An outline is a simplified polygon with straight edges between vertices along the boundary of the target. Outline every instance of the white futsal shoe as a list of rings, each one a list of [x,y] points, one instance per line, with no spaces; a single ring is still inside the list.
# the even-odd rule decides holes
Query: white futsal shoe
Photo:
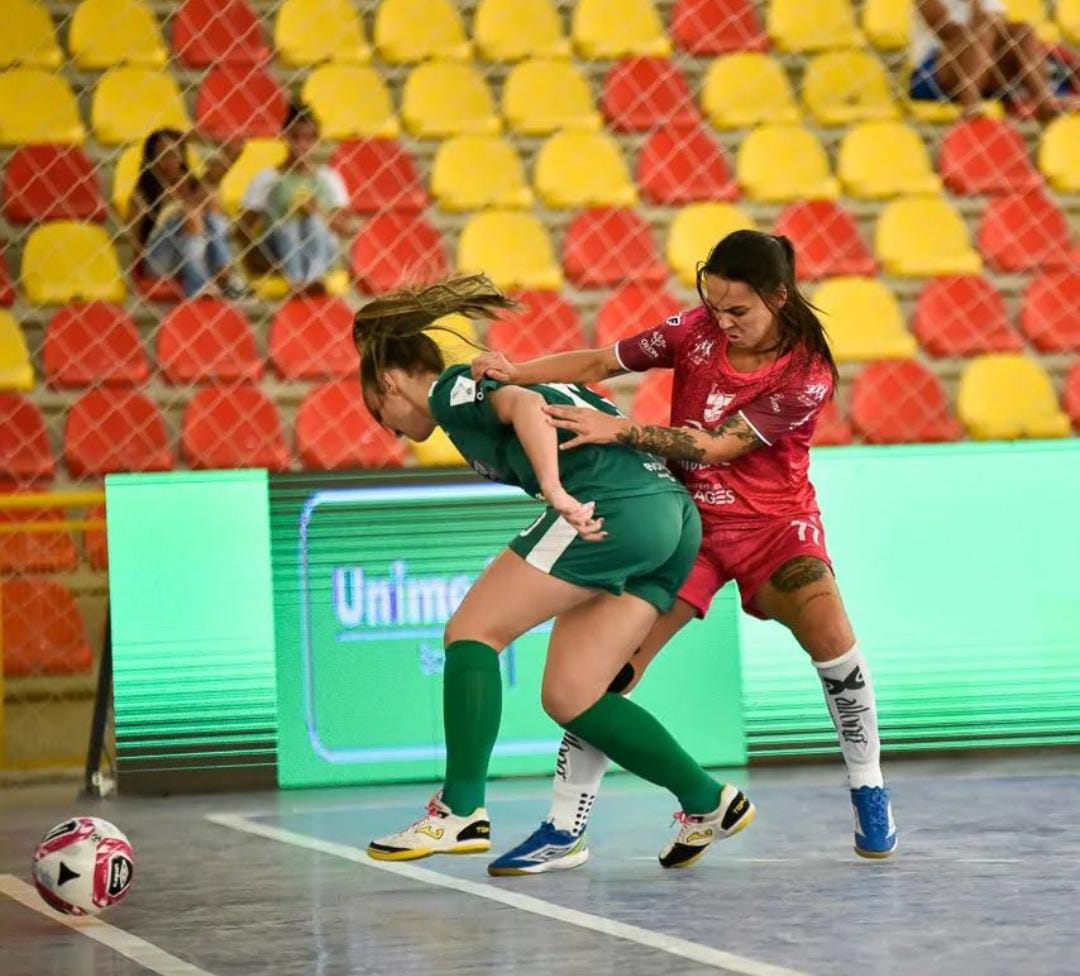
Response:
[[[437,854],[469,854],[489,851],[491,846],[489,817],[485,808],[479,807],[467,816],[457,816],[442,802],[441,794],[436,794],[428,803],[427,814],[402,831],[376,839],[368,845],[367,854],[375,860],[398,861],[418,859]]]
[[[679,811],[673,816],[681,825],[677,836],[660,852],[659,860],[663,868],[681,868],[688,867],[700,859],[714,841],[732,836],[747,827],[753,820],[756,814],[756,808],[736,786],[726,785],[721,789],[719,806],[709,813],[697,815]]]

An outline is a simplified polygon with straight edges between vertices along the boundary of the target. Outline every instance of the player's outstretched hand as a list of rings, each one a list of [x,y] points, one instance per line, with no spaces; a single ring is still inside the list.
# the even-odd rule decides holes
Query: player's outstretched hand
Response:
[[[546,493],[546,500],[578,533],[585,541],[598,542],[606,538],[608,534],[603,528],[604,518],[595,518],[595,502],[581,503],[561,488]]]
[[[572,439],[560,444],[560,450],[566,450],[586,444],[612,444],[618,442],[620,434],[624,432],[629,424],[626,418],[614,416],[589,408],[554,405],[548,404],[543,408],[550,424],[556,428],[568,430],[577,435]]]
[[[491,351],[483,354],[472,361],[471,368],[472,378],[476,381],[489,377],[499,382],[506,383],[516,383],[517,367],[506,358],[501,352]]]

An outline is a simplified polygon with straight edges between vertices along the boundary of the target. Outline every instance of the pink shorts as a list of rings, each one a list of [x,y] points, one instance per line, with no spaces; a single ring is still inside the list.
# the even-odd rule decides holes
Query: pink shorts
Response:
[[[825,546],[824,528],[818,515],[790,518],[767,519],[760,522],[704,525],[703,540],[696,560],[677,596],[694,608],[700,618],[705,615],[715,594],[730,580],[734,579],[739,587],[743,609],[751,616],[763,617],[751,604],[758,591],[783,564],[798,556],[814,556],[833,568]]]

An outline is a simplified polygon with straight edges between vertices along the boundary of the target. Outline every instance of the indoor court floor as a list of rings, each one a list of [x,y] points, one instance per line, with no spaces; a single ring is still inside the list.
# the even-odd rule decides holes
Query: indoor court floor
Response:
[[[375,864],[362,851],[370,838],[415,820],[430,792],[428,785],[163,798],[120,797],[99,802],[75,801],[71,785],[0,789],[0,972],[5,976],[250,976],[552,976],[691,976],[720,972],[751,976],[1080,974],[1080,753],[1064,751],[998,758],[895,761],[887,765],[902,842],[897,857],[885,862],[861,861],[851,851],[851,821],[839,764],[730,771],[727,777],[745,787],[758,808],[757,822],[687,871],[662,871],[655,855],[669,833],[673,803],[662,791],[624,775],[610,776],[592,817],[590,863],[571,872],[491,880],[484,871],[488,855],[433,858],[408,864]],[[75,812],[105,817],[127,832],[136,850],[136,881],[126,901],[98,919],[61,924],[28,885],[30,855],[41,833]],[[488,795],[496,853],[528,833],[547,811],[548,780],[495,781]]]

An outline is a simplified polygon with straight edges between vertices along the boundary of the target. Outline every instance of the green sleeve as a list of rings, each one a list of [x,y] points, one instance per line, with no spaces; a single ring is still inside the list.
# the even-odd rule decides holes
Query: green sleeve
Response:
[[[433,388],[429,399],[434,419],[448,432],[466,429],[499,436],[505,432],[506,426],[497,416],[490,401],[490,394],[504,385],[486,378],[478,383],[471,378],[467,367],[445,371]]]

